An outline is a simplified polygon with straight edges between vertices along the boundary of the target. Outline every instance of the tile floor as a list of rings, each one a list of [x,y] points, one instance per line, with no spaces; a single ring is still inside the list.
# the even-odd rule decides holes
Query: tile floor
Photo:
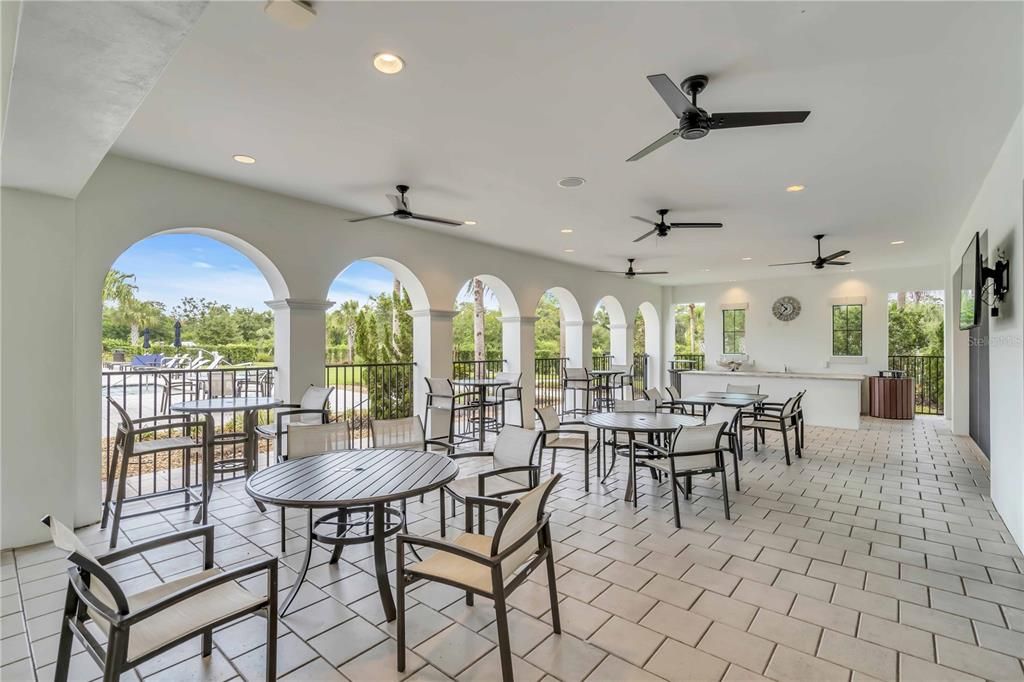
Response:
[[[698,480],[680,531],[672,525],[669,492],[642,474],[639,508],[623,503],[624,464],[606,486],[583,493],[581,463],[567,452],[557,462],[565,477],[552,500],[563,635],[552,635],[542,570],[513,595],[510,619],[517,680],[881,680],[1024,679],[1024,561],[988,498],[988,475],[968,440],[952,437],[941,419],[920,418],[911,423],[864,420],[861,431],[808,428],[805,457],[786,468],[775,440],[741,464],[742,493],[731,491],[732,521],[725,521],[716,481]],[[318,548],[299,610],[283,618],[279,644],[280,676],[290,680],[396,680],[394,628],[383,620],[366,547],[347,548],[339,566],[328,566],[328,552]],[[51,546],[41,545],[2,553],[0,612],[2,680],[52,680],[66,563]],[[409,679],[494,680],[498,671],[492,611],[484,599],[468,608],[454,589],[425,583],[409,598]],[[143,665],[137,676],[155,680],[262,679],[264,622],[254,617],[217,632],[213,657],[200,659],[198,642],[186,644]],[[277,550],[278,513],[258,514],[238,481],[219,486],[214,499],[218,564],[228,566]],[[198,550],[186,544],[121,564],[117,575],[132,589],[141,589],[200,563]],[[126,544],[188,525],[182,512],[132,519],[124,530]],[[293,581],[301,552],[302,516],[287,520],[293,534],[281,573],[282,588]],[[436,533],[436,495],[409,505],[413,532]],[[97,679],[99,670],[79,648],[72,665],[73,679]],[[80,531],[86,542],[105,547],[104,534],[94,526]]]

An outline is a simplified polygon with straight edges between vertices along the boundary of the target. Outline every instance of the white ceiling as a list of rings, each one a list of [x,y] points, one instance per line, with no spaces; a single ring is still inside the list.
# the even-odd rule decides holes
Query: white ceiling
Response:
[[[412,208],[431,214],[479,221],[479,226],[451,228],[475,239],[603,268],[635,255],[641,268],[671,270],[659,283],[682,283],[797,274],[798,268],[767,268],[768,263],[813,257],[812,233],[826,232],[825,252],[847,247],[857,269],[941,262],[949,235],[957,228],[1022,104],[1022,3],[398,3],[317,3],[318,20],[303,32],[279,26],[262,13],[262,3],[213,2],[114,147],[115,152],[372,214],[389,210],[384,194],[400,181],[412,185]],[[675,141],[639,163],[623,160],[673,127],[674,118],[644,77],[661,71],[678,81],[690,74],[707,73],[712,81],[699,103],[711,112],[811,109],[806,124],[713,132],[701,141]],[[658,207],[673,208],[672,219],[725,222],[724,230],[681,233],[632,244],[644,227],[629,215],[652,215]],[[386,77],[372,69],[371,56],[384,49],[401,54],[408,66],[399,76]],[[588,179],[580,190],[560,189],[555,181],[570,174]],[[239,152],[257,157],[256,166],[241,166],[230,159]],[[339,223],[338,230],[373,230],[373,223]],[[798,182],[808,188],[790,195],[783,188]]]

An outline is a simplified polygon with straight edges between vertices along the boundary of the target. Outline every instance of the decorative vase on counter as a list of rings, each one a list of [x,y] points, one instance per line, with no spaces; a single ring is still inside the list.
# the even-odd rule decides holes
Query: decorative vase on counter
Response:
[[[717,360],[717,365],[731,372],[735,372],[739,370],[744,366],[745,362],[741,360],[721,358]]]

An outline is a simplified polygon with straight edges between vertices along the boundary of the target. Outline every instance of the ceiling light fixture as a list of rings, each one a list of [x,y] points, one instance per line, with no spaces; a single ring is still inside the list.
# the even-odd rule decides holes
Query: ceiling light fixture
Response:
[[[464,220],[464,225],[470,226],[474,226],[477,225],[477,221],[473,220],[466,220],[465,222]]]
[[[791,185],[786,187],[786,192],[792,193],[804,191],[805,187],[806,186],[798,184],[796,185]]]
[[[247,165],[251,165],[256,163],[256,159],[254,157],[242,154],[237,154],[232,157],[236,162]]]
[[[561,188],[577,188],[585,184],[586,181],[583,177],[569,176],[559,180],[557,183]]]
[[[905,241],[903,240],[899,240],[895,241],[891,241],[890,244],[893,245],[901,245],[905,243]]]
[[[750,261],[753,259],[750,257],[743,257],[742,260],[745,261]]]
[[[404,62],[401,57],[392,53],[383,52],[375,55],[373,59],[373,64],[376,69],[381,72],[388,75],[393,75],[399,73],[404,67]]]
[[[575,250],[573,249],[565,249],[564,252],[567,253],[574,253]]]
[[[568,234],[573,233],[574,230],[571,228],[564,228],[559,231],[563,234]]]
[[[711,270],[707,268],[702,271],[704,272],[710,272]]]

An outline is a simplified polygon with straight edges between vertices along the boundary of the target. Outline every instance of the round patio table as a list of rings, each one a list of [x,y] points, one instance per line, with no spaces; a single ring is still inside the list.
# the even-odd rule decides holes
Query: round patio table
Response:
[[[703,420],[698,417],[668,413],[618,412],[605,412],[586,415],[583,419],[584,424],[596,429],[600,452],[602,459],[606,441],[602,435],[602,431],[625,432],[634,437],[637,433],[653,434],[674,432],[681,426],[689,427],[703,424]],[[634,493],[633,469],[631,465],[627,480],[625,500],[630,501]]]
[[[243,425],[242,436],[243,454],[242,459],[229,459],[214,463],[212,453],[207,457],[204,474],[204,494],[207,501],[212,493],[213,474],[244,470],[246,479],[255,472],[257,467],[256,446],[256,413],[260,410],[273,408],[283,404],[283,400],[267,396],[252,396],[250,397],[224,397],[186,401],[170,405],[170,410],[174,412],[206,415],[208,446],[214,445],[214,414],[241,411],[243,415]],[[260,511],[267,511],[261,502],[256,501]],[[206,513],[204,504],[203,514],[206,519]]]
[[[511,381],[498,379],[492,379],[481,378],[479,379],[461,379],[451,381],[455,385],[470,387],[476,388],[478,394],[477,400],[478,406],[478,445],[480,451],[484,451],[486,424],[487,389],[511,385]]]
[[[282,462],[254,474],[246,483],[246,490],[255,500],[284,507],[307,509],[307,543],[304,558],[297,578],[281,607],[282,616],[288,611],[308,571],[314,540],[340,548],[345,545],[372,542],[374,550],[374,569],[384,612],[388,622],[396,618],[396,609],[388,578],[385,538],[397,533],[405,526],[403,513],[387,505],[439,488],[455,479],[459,471],[457,463],[446,455],[424,451],[381,449],[366,449],[334,452]],[[366,513],[372,518],[372,533],[357,535],[348,531],[364,522],[348,523],[348,515]],[[335,536],[317,533],[316,525],[337,517]],[[338,510],[314,521],[314,509]],[[340,551],[332,554],[332,562],[336,562]]]

